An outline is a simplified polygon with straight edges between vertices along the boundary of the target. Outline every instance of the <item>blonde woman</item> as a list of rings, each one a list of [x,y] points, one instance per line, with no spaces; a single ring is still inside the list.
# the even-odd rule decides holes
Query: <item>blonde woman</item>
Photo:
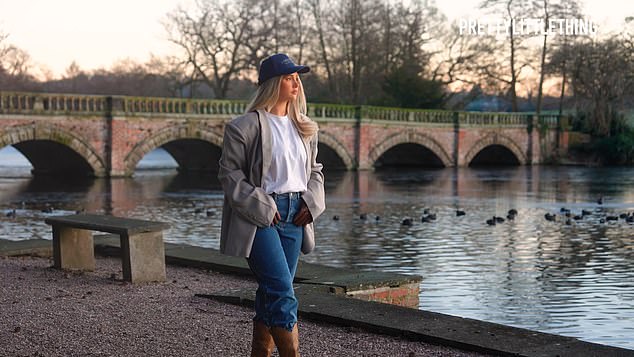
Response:
[[[324,210],[325,204],[322,165],[316,163],[318,125],[306,116],[306,101],[299,73],[309,72],[309,67],[295,64],[286,54],[275,54],[263,60],[260,66],[257,91],[245,114],[226,124],[219,176],[224,192],[224,200],[220,246],[221,252],[228,255],[245,257],[258,282],[253,329],[252,356],[270,356],[275,344],[281,357],[299,355],[299,346],[297,324],[297,302],[292,285],[300,252],[307,254],[315,248],[313,222]]]

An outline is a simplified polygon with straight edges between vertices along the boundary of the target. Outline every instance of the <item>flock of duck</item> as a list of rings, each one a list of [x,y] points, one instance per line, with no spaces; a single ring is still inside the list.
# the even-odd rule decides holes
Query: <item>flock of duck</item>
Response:
[[[599,218],[598,222],[602,224],[610,221],[615,222],[621,219],[628,223],[634,223],[634,212],[626,212],[618,214],[608,214],[600,208],[596,209],[594,212],[584,209],[582,209],[580,213],[575,214],[568,208],[562,207],[559,212],[559,216],[555,213],[547,213],[543,216],[547,221],[556,222],[562,222],[566,225],[572,225],[573,221],[580,221],[589,216],[595,216],[596,212]],[[600,206],[603,205],[603,196],[599,196],[596,203]]]
[[[437,213],[431,213],[429,208],[428,210],[427,208],[423,210],[423,214],[420,219],[421,223],[428,223],[436,221],[438,217]],[[492,225],[506,221],[504,218],[495,216],[491,219],[487,220],[487,224]],[[414,220],[410,218],[405,218],[401,221],[401,225],[406,226],[411,226],[414,224]],[[507,219],[512,220],[514,219],[518,212],[514,209],[510,209],[507,215]],[[368,219],[368,215],[365,212],[359,215],[359,220],[365,221]],[[458,217],[467,215],[464,210],[456,210],[455,212]],[[335,215],[331,218],[335,221],[341,220],[340,219],[339,215]],[[375,216],[375,221],[377,222],[381,220],[381,216]]]
[[[204,214],[208,217],[212,217],[216,215],[215,211],[211,209],[205,209],[200,207],[196,207],[196,203],[191,203],[194,208],[194,214]],[[15,209],[11,209],[5,213],[5,217],[9,218],[14,219],[18,217],[18,213]],[[53,206],[47,205],[47,206],[39,210],[43,213],[52,214],[55,210]],[[75,210],[75,214],[85,213],[86,211],[85,209]],[[22,203],[22,207],[25,208],[25,203]]]
[[[547,213],[543,216],[547,221],[551,221],[553,222],[560,221],[567,225],[571,225],[573,221],[579,221],[583,219],[588,216],[593,215],[593,212],[583,209],[580,214],[573,214],[569,208],[562,207],[560,211],[560,215],[561,219],[554,213]],[[606,214],[600,215],[599,219],[599,223],[605,223],[611,221],[618,221],[621,219],[628,223],[634,223],[634,213],[625,212],[617,215],[610,215]]]
[[[623,220],[628,223],[634,223],[634,212],[628,212],[617,214],[607,214],[602,210],[599,209],[594,212],[584,209],[577,213],[573,213],[570,208],[562,207],[558,213],[546,213],[544,217],[546,221],[555,222],[561,222],[567,225],[572,225],[573,222],[583,220],[590,216],[596,216],[598,213],[598,223]],[[509,209],[505,217],[495,215],[485,221],[486,225],[493,226],[503,223],[506,221],[513,221],[517,216],[519,212],[515,209]],[[430,223],[436,221],[438,217],[436,213],[432,213],[429,208],[423,209],[423,214],[420,219],[420,223]],[[200,214],[204,213],[208,217],[215,216],[216,212],[212,210],[205,210],[199,207],[194,203],[195,213]],[[412,226],[416,220],[409,218],[404,218],[400,224],[404,226]],[[12,219],[17,217],[16,209],[12,209],[5,213],[5,216]],[[40,210],[44,213],[53,213],[54,207],[48,206]],[[456,210],[455,214],[458,218],[467,214],[465,210]],[[368,221],[368,213],[361,213],[358,218],[363,221]],[[598,205],[603,205],[603,196],[596,201]],[[339,215],[335,215],[331,218],[335,221],[341,220]],[[374,221],[379,222],[382,218],[378,215],[374,217]],[[77,215],[85,210],[76,210]]]
[[[18,215],[16,209],[12,209],[5,213],[5,217],[12,218],[16,218]],[[43,213],[45,213],[49,214],[54,212],[54,208],[51,206],[48,205],[40,210]],[[78,214],[84,212],[84,210],[78,210],[76,213]],[[24,205],[26,204],[22,203],[22,207],[26,206]]]
[[[580,221],[585,219],[590,216],[598,216],[598,222],[603,224],[607,222],[623,220],[628,223],[634,223],[634,212],[628,212],[617,214],[607,214],[604,210],[598,209],[593,212],[583,208],[579,213],[575,214],[568,208],[562,207],[558,213],[546,213],[544,217],[546,221],[555,222],[561,222],[567,225],[572,225],[574,221]],[[493,226],[503,223],[506,221],[513,221],[517,216],[519,212],[515,209],[509,209],[505,217],[495,215],[485,221],[486,225]],[[420,223],[429,223],[437,220],[437,213],[431,213],[429,209],[424,209],[423,214],[420,219]],[[411,218],[404,218],[400,224],[404,226],[410,226],[414,225],[415,220]],[[467,214],[465,210],[455,210],[456,217],[464,216]],[[365,213],[359,214],[359,219],[363,221],[367,221],[369,216]],[[603,205],[603,196],[596,201],[598,205]],[[335,221],[341,220],[339,215],[335,215],[331,218]],[[377,215],[375,219],[376,222],[380,221],[381,217]]]

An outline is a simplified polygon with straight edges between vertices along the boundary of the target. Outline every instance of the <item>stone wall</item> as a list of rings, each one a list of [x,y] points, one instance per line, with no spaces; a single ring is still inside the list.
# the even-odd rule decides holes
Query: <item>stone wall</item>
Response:
[[[395,286],[378,287],[364,290],[350,291],[346,292],[347,296],[361,300],[378,302],[418,309],[419,305],[420,282],[414,282],[412,283]]]

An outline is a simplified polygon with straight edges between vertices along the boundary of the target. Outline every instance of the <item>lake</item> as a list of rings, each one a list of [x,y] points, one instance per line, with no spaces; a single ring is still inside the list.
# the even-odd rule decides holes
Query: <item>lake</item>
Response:
[[[607,217],[634,213],[634,168],[532,167],[512,167],[421,169],[392,168],[373,172],[326,172],[327,211],[316,221],[317,249],[302,260],[333,266],[422,275],[420,308],[428,310],[575,337],[588,341],[634,349],[634,225],[621,218],[611,222]],[[13,240],[51,238],[50,227],[42,223],[45,217],[82,211],[135,217],[169,222],[173,227],[164,235],[167,242],[218,248],[223,193],[214,175],[185,176],[176,173],[174,160],[163,150],[156,150],[144,157],[132,178],[82,179],[30,177],[30,164],[13,148],[0,149],[0,238]],[[506,220],[493,226],[485,223],[495,215]],[[422,223],[420,218],[434,213],[437,219]],[[510,208],[518,212],[513,220],[505,219]],[[15,219],[5,216],[13,208],[17,211]],[[553,222],[545,219],[546,213],[557,215]],[[406,217],[412,220],[411,226],[401,224]],[[456,210],[465,211],[458,217]]]

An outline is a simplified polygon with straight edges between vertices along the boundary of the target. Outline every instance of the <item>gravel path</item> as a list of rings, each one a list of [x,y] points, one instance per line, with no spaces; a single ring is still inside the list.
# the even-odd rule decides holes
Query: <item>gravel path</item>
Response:
[[[98,257],[96,272],[65,272],[50,268],[53,262],[48,258],[21,257],[17,258],[0,258],[0,356],[248,356],[250,351],[251,323],[252,311],[247,308],[195,297],[194,293],[210,293],[230,288],[256,287],[255,282],[249,279],[197,269],[167,266],[167,283],[133,285],[122,281],[121,265],[118,259]],[[300,343],[302,356],[482,356],[474,353],[366,332],[362,330],[300,320]]]

